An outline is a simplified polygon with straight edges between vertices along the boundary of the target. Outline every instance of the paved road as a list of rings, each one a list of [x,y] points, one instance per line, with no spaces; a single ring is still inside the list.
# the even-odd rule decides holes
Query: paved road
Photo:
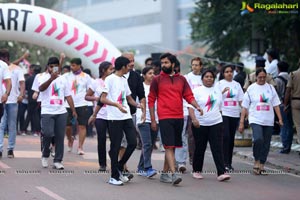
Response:
[[[136,175],[132,182],[120,187],[106,184],[110,174],[101,174],[97,173],[98,166],[97,162],[96,145],[96,138],[92,139],[88,138],[85,145],[86,154],[82,156],[66,152],[64,159],[65,171],[57,171],[51,168],[45,169],[41,168],[40,158],[41,154],[39,150],[40,146],[39,139],[31,136],[18,136],[14,159],[7,159],[5,150],[2,160],[0,160],[0,200],[64,200],[99,199],[146,200],[150,199],[165,200],[181,200],[210,199],[214,200],[223,199],[238,200],[242,199],[273,200],[280,199],[291,200],[298,199],[300,178],[299,176],[276,171],[270,169],[274,174],[266,176],[255,176],[251,174],[252,163],[239,159],[238,157],[234,158],[234,166],[237,171],[229,182],[218,182],[214,173],[215,168],[209,150],[206,154],[205,169],[208,173],[204,175],[204,180],[196,180],[191,177],[191,166],[188,166],[188,173],[183,174],[183,183],[176,187],[159,182],[159,175],[150,180]],[[164,154],[156,150],[153,155],[153,166],[157,169],[162,169]],[[135,170],[139,157],[140,151],[136,150],[133,155],[128,164],[130,169]]]

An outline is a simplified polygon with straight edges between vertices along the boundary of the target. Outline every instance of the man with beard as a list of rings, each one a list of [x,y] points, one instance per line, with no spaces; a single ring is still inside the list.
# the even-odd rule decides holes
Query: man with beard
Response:
[[[151,127],[154,131],[158,129],[155,117],[154,105],[157,100],[157,113],[158,115],[162,142],[165,148],[165,158],[163,171],[160,178],[160,181],[166,183],[171,183],[175,185],[179,184],[182,180],[181,177],[175,174],[175,148],[182,148],[182,140],[181,135],[184,121],[183,110],[183,99],[184,99],[202,114],[202,110],[196,102],[191,89],[185,77],[174,71],[176,59],[176,57],[169,53],[165,53],[160,57],[162,68],[162,72],[154,78],[151,84],[148,99],[151,121]],[[171,174],[166,173],[170,170]]]

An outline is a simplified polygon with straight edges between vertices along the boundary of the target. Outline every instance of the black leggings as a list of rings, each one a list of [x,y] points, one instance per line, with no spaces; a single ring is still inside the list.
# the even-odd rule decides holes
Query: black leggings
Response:
[[[217,169],[217,172],[218,176],[224,174],[225,170],[222,151],[222,133],[221,131],[222,127],[222,123],[220,123],[215,125],[209,126],[200,126],[200,128],[195,128],[193,125],[192,127],[195,143],[195,150],[193,160],[193,171],[196,172],[202,172],[203,167],[204,157],[207,145],[208,141],[209,142],[214,161]]]

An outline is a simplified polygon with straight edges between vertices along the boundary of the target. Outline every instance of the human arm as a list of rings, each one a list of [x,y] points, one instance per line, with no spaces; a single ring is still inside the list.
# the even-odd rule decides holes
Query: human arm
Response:
[[[198,120],[195,115],[194,109],[190,107],[188,109],[189,115],[192,121],[192,123],[195,128],[199,128],[200,126],[200,124]]]
[[[8,78],[4,80],[5,82],[6,88],[6,92],[2,95],[1,100],[2,103],[6,103],[7,100],[9,95],[10,95],[11,87],[12,87],[11,82],[11,78]]]
[[[69,105],[72,112],[72,116],[75,118],[77,118],[78,117],[76,112],[76,108],[75,110],[73,99],[71,95],[69,96],[67,96],[65,97]]]
[[[107,98],[107,93],[105,92],[103,92],[100,98],[100,101],[104,104],[111,106],[117,107],[122,113],[127,113],[127,110],[123,107],[124,106],[116,102],[113,102]]]
[[[21,62],[23,62],[21,61],[25,59],[29,56],[29,52],[27,50],[21,57],[16,60],[12,62],[13,64],[17,65]]]
[[[52,82],[53,81],[59,76],[59,72],[53,72],[48,80],[40,85],[39,87],[39,91],[42,92],[46,90]]]

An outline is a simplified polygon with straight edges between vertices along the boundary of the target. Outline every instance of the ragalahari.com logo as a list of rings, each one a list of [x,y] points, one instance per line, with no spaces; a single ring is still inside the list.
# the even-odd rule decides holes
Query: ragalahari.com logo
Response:
[[[251,7],[247,2],[243,1],[242,4],[241,10],[241,14],[242,16],[246,14],[251,13],[258,11],[263,11],[268,14],[298,14],[299,12],[299,3],[260,3],[256,2],[252,4],[254,5]]]
[[[241,10],[241,15],[243,15],[254,12],[254,8],[253,8],[248,4],[246,2],[242,2],[242,6],[240,10]]]

